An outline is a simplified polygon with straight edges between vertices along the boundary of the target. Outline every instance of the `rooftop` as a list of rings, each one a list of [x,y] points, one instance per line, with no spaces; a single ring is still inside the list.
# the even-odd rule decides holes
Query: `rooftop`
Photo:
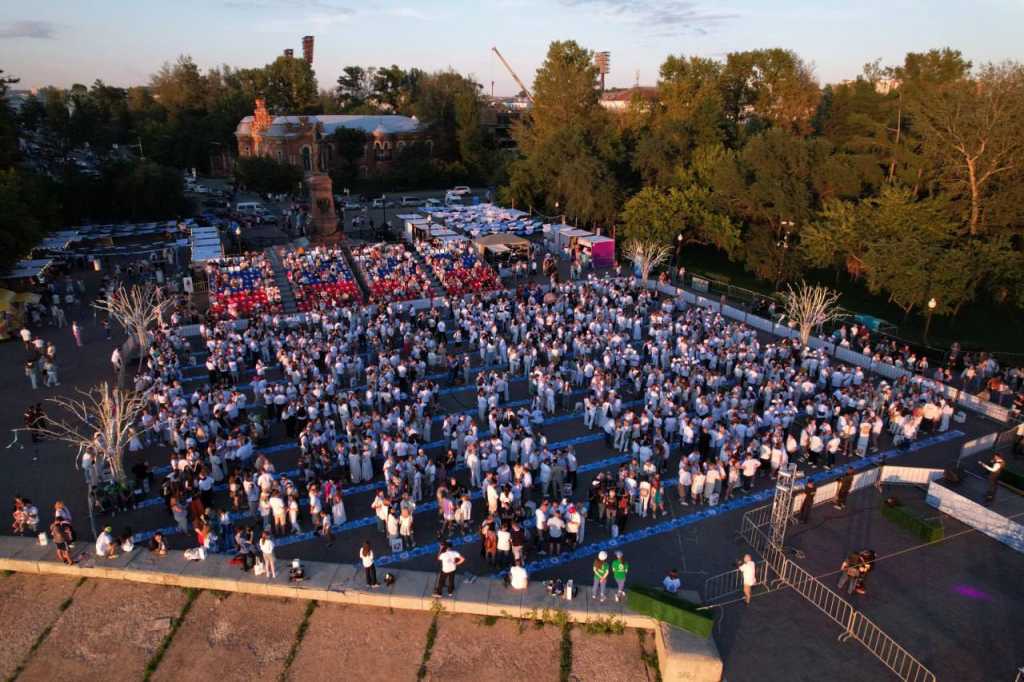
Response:
[[[299,131],[289,132],[289,126],[299,126],[303,118],[314,123],[318,122],[322,125],[325,136],[332,134],[339,128],[357,129],[369,134],[377,132],[384,134],[412,133],[420,130],[420,123],[416,118],[399,115],[317,115],[301,116],[293,115],[291,116],[274,116],[265,136],[272,137],[286,137]],[[236,129],[236,135],[250,135],[254,116],[250,115],[242,119]]]

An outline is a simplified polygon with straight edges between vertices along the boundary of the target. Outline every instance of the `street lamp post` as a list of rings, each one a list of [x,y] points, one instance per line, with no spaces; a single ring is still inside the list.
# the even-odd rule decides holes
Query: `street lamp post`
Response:
[[[779,265],[775,285],[776,291],[779,287],[783,274],[785,263],[787,253],[790,247],[789,238],[791,233],[791,229],[795,225],[793,221],[785,220],[779,222],[784,231],[781,238],[776,244],[780,251]]]
[[[923,337],[924,342],[927,346],[931,320],[933,313],[937,306],[937,300],[932,296],[927,303],[928,313],[927,311],[926,322]]]
[[[238,255],[240,256],[242,255],[241,226],[236,226],[235,233],[236,241],[238,249]]]
[[[382,219],[381,230],[387,232],[387,216],[386,212],[387,208],[387,201],[386,194],[382,194]]]

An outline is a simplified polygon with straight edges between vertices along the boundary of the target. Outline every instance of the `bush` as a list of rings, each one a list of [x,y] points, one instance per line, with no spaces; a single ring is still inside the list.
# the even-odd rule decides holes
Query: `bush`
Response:
[[[711,635],[714,619],[710,612],[698,611],[698,605],[661,590],[641,586],[627,587],[627,602],[629,607],[635,611],[705,638]]]
[[[923,541],[931,542],[944,538],[944,529],[940,522],[924,518],[920,516],[901,505],[892,505],[883,500],[881,507],[882,516],[897,525],[913,533]]]

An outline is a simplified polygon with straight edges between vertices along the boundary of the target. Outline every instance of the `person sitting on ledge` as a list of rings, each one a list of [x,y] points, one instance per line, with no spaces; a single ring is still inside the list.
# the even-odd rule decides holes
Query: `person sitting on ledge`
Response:
[[[671,594],[676,594],[681,587],[681,581],[677,570],[671,568],[663,580],[662,583],[664,589]]]

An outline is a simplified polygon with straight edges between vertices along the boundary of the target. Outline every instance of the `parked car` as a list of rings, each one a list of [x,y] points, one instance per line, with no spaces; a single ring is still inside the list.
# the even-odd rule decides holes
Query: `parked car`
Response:
[[[357,210],[363,207],[359,202],[351,200],[347,200],[342,205],[343,210]]]
[[[460,196],[471,194],[471,189],[467,186],[455,186],[450,192]]]
[[[429,198],[424,201],[422,207],[425,208],[441,208],[443,204],[440,200],[433,198]]]
[[[400,204],[402,206],[419,206],[422,202],[422,200],[416,197],[408,196],[402,196]]]

